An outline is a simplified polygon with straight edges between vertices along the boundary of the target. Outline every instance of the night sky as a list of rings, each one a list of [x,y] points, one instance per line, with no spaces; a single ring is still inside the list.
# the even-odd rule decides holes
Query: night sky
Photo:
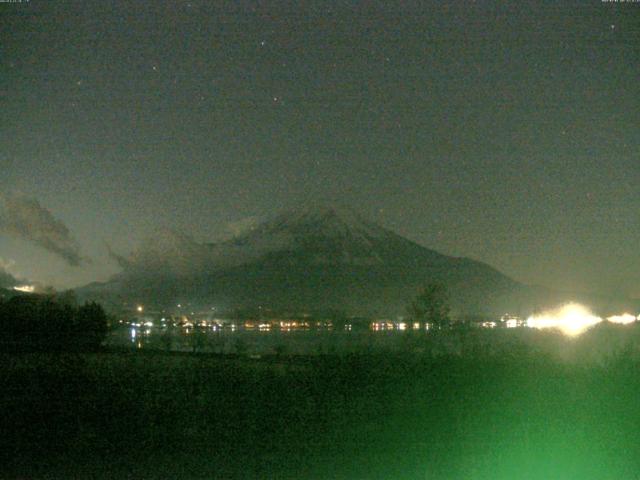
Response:
[[[84,1],[27,1],[0,4],[0,202],[0,270],[61,288],[107,278],[119,269],[109,257],[107,245],[125,255],[160,227],[176,228],[202,241],[224,238],[238,225],[310,202],[345,205],[419,243],[447,254],[483,260],[519,281],[571,290],[583,289],[640,295],[640,3],[574,2],[346,2]]]

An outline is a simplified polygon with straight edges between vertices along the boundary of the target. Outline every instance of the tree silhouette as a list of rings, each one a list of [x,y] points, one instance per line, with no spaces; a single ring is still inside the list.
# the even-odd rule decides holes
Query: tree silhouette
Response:
[[[450,319],[449,315],[450,311],[448,295],[445,286],[439,283],[429,283],[423,288],[409,306],[408,311],[409,316],[414,322],[418,322],[422,324],[429,324],[431,328],[439,330],[450,326]]]
[[[24,295],[0,302],[0,350],[38,350],[53,351],[94,350],[99,348],[107,333],[107,317],[102,307],[95,303],[88,303],[80,307],[72,305],[68,302],[59,302],[54,296]]]
[[[78,337],[78,346],[84,349],[95,349],[99,348],[107,333],[107,316],[102,306],[94,302],[91,302],[79,307],[77,311],[75,324]]]

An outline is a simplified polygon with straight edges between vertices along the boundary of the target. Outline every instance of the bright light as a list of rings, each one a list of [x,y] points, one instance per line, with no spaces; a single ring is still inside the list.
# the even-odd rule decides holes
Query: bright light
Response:
[[[624,324],[624,325],[632,323],[636,321],[636,317],[633,315],[626,313],[625,314],[619,315],[615,315],[607,318],[607,321],[618,324]]]
[[[601,318],[594,315],[585,307],[581,305],[572,303],[550,312],[546,312],[538,316],[532,316],[528,318],[526,323],[528,327],[541,329],[550,328],[555,328],[570,336],[577,336],[598,323],[603,322]]]
[[[24,292],[29,293],[33,293],[35,290],[35,286],[33,285],[23,285],[19,286],[15,286],[12,288],[16,291]]]
[[[142,307],[144,306],[138,305],[136,309],[139,313],[143,312],[144,308]]]

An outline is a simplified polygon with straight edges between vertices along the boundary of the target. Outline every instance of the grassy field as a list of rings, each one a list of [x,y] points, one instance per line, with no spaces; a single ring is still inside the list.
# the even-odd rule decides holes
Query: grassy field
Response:
[[[471,349],[460,355],[357,355],[251,359],[166,353],[26,354],[0,355],[3,367],[0,373],[0,478],[172,478],[403,479],[640,479],[640,361],[627,349],[591,362],[563,361],[530,348],[496,354]],[[571,348],[587,352],[593,350],[586,337]]]

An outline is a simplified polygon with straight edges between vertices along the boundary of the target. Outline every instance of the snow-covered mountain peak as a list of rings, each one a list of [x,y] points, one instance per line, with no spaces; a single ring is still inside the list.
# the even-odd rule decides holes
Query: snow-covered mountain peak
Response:
[[[188,298],[209,304],[222,303],[229,305],[269,305],[290,311],[297,308],[304,312],[314,308],[352,308],[354,312],[370,311],[374,307],[380,311],[401,311],[419,286],[429,281],[442,281],[461,295],[469,295],[474,306],[481,303],[494,291],[506,291],[518,285],[487,265],[464,259],[451,258],[419,245],[365,219],[350,209],[331,206],[303,208],[285,212],[230,240],[211,244],[200,243],[180,232],[168,231],[160,232],[122,263],[123,270],[103,291],[119,292],[123,297],[148,298],[155,302],[167,301],[171,304],[180,299]]]
[[[321,206],[306,207],[287,211],[268,221],[254,233],[261,235],[267,233],[286,232],[292,236],[320,235],[328,237],[342,236],[375,238],[387,236],[389,232],[364,218],[356,212],[348,208],[329,205],[319,205]]]

